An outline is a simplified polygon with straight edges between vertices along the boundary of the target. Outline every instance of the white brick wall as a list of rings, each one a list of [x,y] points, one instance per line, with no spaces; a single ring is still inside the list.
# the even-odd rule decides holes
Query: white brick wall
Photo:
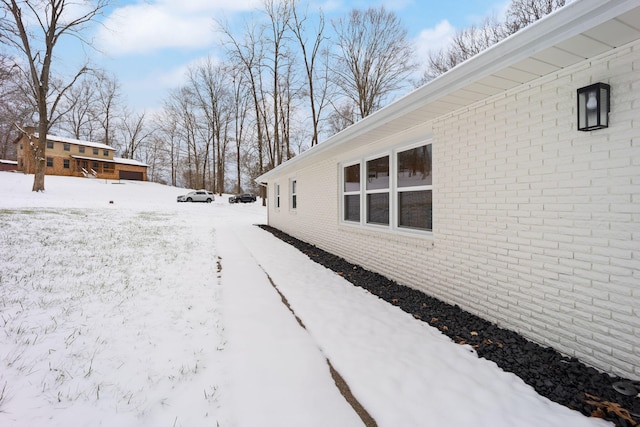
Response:
[[[351,151],[298,171],[298,210],[293,214],[288,207],[288,176],[281,178],[282,209],[270,211],[269,221],[273,226],[395,280],[414,287],[464,309],[609,372],[636,379],[640,378],[640,117],[640,42],[488,99],[359,152]],[[402,236],[371,229],[340,225],[338,218],[339,164],[422,135],[426,137],[433,135],[434,182],[434,232],[432,238]],[[576,132],[576,89],[598,81],[608,82],[612,88],[611,127],[593,132]]]

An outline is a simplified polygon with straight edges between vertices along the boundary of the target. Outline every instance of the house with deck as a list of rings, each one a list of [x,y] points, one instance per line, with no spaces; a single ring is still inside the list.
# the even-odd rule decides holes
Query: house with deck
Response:
[[[640,3],[636,0],[577,0],[563,7],[316,146],[256,179],[267,188],[269,225],[355,263],[463,309],[602,370],[631,379],[640,379]]]
[[[104,179],[121,179],[147,181],[147,165],[137,160],[114,157],[115,149],[105,144],[62,137],[47,134],[47,142],[45,154],[46,160],[46,175],[53,175],[88,177],[92,177]],[[37,142],[37,132],[32,128],[27,128],[25,133],[16,142],[17,146],[17,170],[26,173],[34,173],[35,169],[33,150],[31,147]]]

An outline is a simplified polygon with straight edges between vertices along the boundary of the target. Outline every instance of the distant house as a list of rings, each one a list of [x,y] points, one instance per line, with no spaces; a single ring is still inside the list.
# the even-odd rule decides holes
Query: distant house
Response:
[[[0,159],[0,171],[16,171],[18,162],[10,160]]]
[[[56,175],[86,177],[94,177],[104,179],[121,179],[147,181],[147,165],[137,160],[114,157],[115,151],[113,147],[104,144],[61,137],[51,135],[47,135],[46,160],[46,175]],[[17,142],[17,170],[27,173],[35,173],[34,158],[30,147],[35,144],[38,137],[33,128],[29,128]]]
[[[578,0],[569,4],[318,145],[257,178],[258,182],[268,187],[268,223],[296,237],[468,311],[610,373],[640,380],[640,2],[636,0]]]

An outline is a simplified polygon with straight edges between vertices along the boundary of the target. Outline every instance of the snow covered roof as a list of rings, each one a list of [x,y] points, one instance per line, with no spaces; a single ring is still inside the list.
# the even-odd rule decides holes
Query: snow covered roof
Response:
[[[96,148],[103,149],[111,150],[115,151],[115,148],[105,144],[95,142],[79,140],[70,138],[63,137],[47,134],[47,140],[57,142],[79,145]],[[39,137],[37,132],[33,134],[35,137]]]
[[[83,156],[75,155],[71,155],[72,158],[92,161],[96,161],[108,163],[114,163],[130,165],[148,167],[148,165],[142,162],[132,159],[128,159],[115,157],[112,159]]]
[[[0,159],[0,163],[3,164],[16,165],[19,163],[16,161],[2,159]]]
[[[148,165],[140,161],[132,159],[120,158],[114,157],[114,162],[117,163],[131,165],[148,167]]]
[[[636,0],[578,0],[568,4],[466,61],[428,83],[319,144],[268,172],[256,178],[256,182],[266,182],[269,178],[291,170],[309,160],[316,161],[323,156],[329,156],[341,149],[347,141],[351,149],[378,141],[515,87],[604,53],[631,42],[640,39],[640,3]]]

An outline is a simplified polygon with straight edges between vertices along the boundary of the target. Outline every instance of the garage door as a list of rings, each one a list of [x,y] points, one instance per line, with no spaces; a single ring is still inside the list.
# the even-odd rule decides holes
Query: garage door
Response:
[[[120,179],[133,180],[138,180],[142,181],[143,179],[143,173],[141,172],[125,171],[120,170],[122,171],[119,171],[119,177]]]

